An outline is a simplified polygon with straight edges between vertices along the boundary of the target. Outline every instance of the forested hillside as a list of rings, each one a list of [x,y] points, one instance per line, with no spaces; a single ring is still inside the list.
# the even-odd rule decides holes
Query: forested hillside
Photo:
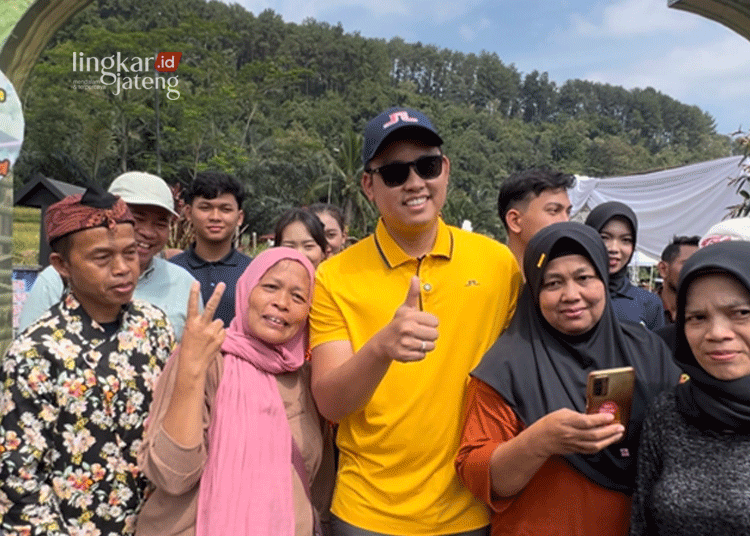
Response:
[[[510,173],[531,166],[553,166],[572,173],[605,176],[658,169],[725,156],[731,151],[729,138],[716,134],[713,118],[695,106],[687,106],[651,88],[632,90],[574,79],[558,85],[541,72],[522,73],[492,53],[470,54],[397,40],[366,39],[341,27],[309,20],[299,25],[285,22],[272,10],[253,15],[240,6],[199,0],[100,0],[76,16],[56,36],[33,71],[24,100],[27,130],[23,154],[14,170],[18,187],[36,172],[77,185],[89,180],[105,184],[123,170],[142,169],[160,174],[170,183],[187,183],[197,170],[220,169],[236,174],[252,193],[245,207],[249,231],[268,232],[279,213],[287,207],[324,199],[346,208],[355,236],[372,229],[374,213],[359,189],[361,132],[368,118],[392,104],[420,108],[434,118],[452,162],[451,190],[444,217],[455,225],[468,218],[479,231],[499,237],[503,234],[495,207],[499,182]],[[176,71],[156,74],[145,60],[163,52],[182,52]]]

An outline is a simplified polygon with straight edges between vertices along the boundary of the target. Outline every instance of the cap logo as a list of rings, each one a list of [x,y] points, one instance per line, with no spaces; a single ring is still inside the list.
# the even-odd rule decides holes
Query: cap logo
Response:
[[[419,119],[409,116],[407,111],[403,111],[395,112],[389,115],[389,121],[383,125],[383,129],[386,129],[396,124],[400,121],[411,123],[418,123]]]

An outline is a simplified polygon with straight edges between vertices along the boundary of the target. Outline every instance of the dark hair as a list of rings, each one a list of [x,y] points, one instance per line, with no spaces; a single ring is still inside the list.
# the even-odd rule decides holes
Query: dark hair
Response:
[[[241,210],[243,201],[245,197],[245,192],[240,182],[233,176],[223,172],[215,171],[205,171],[197,173],[189,188],[185,192],[184,199],[186,204],[191,204],[196,197],[202,197],[206,199],[213,199],[225,193],[231,194],[235,197],[239,209]]]
[[[507,231],[507,224],[505,218],[509,210],[528,200],[531,194],[538,197],[543,191],[566,189],[572,188],[575,183],[575,176],[558,171],[540,168],[533,168],[508,176],[501,184],[498,199],[498,213]]]
[[[332,204],[319,202],[312,204],[308,207],[311,212],[315,214],[326,213],[330,214],[337,222],[342,233],[344,232],[345,226],[343,214],[340,208]]]
[[[275,229],[274,246],[281,246],[283,230],[290,224],[296,221],[303,223],[314,240],[321,248],[325,255],[328,247],[328,243],[325,236],[324,226],[318,217],[308,209],[304,208],[292,208],[283,213],[277,222]]]
[[[696,235],[692,236],[680,236],[674,235],[671,242],[666,246],[661,255],[661,260],[667,263],[671,263],[679,256],[682,245],[699,247],[700,237]]]
[[[53,240],[50,244],[51,251],[56,253],[60,255],[65,261],[69,261],[69,256],[72,244],[71,243],[71,237],[73,233],[69,233]]]

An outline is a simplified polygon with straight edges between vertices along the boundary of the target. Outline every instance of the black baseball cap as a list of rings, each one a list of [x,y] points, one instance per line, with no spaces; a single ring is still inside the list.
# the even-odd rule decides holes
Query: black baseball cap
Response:
[[[382,112],[368,123],[365,129],[362,156],[362,160],[365,167],[387,140],[392,141],[399,139],[412,139],[421,141],[430,146],[441,146],[444,142],[427,116],[415,109],[400,107],[392,107]],[[398,131],[398,138],[394,137]]]

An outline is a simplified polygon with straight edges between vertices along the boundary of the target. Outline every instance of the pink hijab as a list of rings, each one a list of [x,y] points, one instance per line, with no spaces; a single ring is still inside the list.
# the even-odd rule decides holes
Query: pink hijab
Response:
[[[249,297],[252,291],[266,272],[281,260],[288,259],[300,262],[309,273],[311,294],[314,283],[314,267],[305,256],[290,248],[276,247],[262,252],[250,264],[238,281],[236,288],[235,316],[229,326],[221,349],[224,356],[224,370],[216,396],[208,432],[208,458],[200,484],[196,536],[219,534],[273,536],[293,536],[295,531],[292,489],[292,438],[284,405],[278,390],[275,375],[296,370],[303,365],[307,340],[307,323],[286,343],[274,346],[269,345],[251,335],[248,326]]]

